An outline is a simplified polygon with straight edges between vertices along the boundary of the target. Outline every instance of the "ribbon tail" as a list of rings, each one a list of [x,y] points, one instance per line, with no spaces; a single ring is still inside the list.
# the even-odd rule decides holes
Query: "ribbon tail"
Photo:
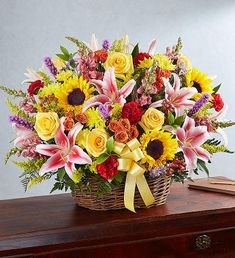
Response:
[[[136,178],[136,183],[141,196],[146,206],[148,206],[154,203],[155,201],[154,196],[152,194],[148,184],[144,175],[141,175]]]
[[[134,203],[135,192],[136,184],[136,177],[132,175],[129,173],[127,173],[126,178],[124,194],[124,204],[126,208],[133,212],[135,212]]]

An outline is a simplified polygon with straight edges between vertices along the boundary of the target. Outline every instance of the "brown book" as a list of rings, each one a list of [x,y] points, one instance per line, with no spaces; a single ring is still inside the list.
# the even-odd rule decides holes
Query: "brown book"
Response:
[[[194,182],[188,181],[188,187],[190,188],[202,190],[217,192],[235,195],[235,180],[229,179],[225,177],[219,176],[218,177],[214,177],[195,179]]]

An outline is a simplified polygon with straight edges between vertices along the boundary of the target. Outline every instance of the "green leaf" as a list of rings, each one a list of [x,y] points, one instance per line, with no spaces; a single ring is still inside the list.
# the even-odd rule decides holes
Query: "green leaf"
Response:
[[[65,61],[68,61],[69,60],[69,56],[66,56],[62,54],[56,54],[59,58]]]
[[[114,175],[113,180],[117,181],[118,183],[122,183],[123,179],[125,175],[125,172],[120,172],[115,176]]]
[[[180,126],[183,124],[184,120],[183,116],[180,116],[176,118],[174,122],[176,124]]]
[[[168,115],[168,121],[170,125],[173,125],[175,121],[174,115],[170,112]]]
[[[221,84],[219,84],[219,85],[213,88],[213,93],[217,93],[221,86]]]
[[[202,171],[204,171],[207,175],[208,177],[209,175],[209,171],[206,165],[205,161],[198,159],[197,162],[198,168]]]
[[[49,192],[51,193],[59,189],[60,187],[60,183],[58,182],[56,182],[53,187],[51,191]]]
[[[105,153],[101,154],[96,160],[96,163],[99,164],[103,163],[109,156],[107,153]]]
[[[62,52],[64,55],[64,56],[69,57],[70,55],[70,54],[66,48],[62,46],[60,46],[60,48]]]
[[[107,140],[106,147],[108,152],[112,152],[114,147],[114,140],[113,136],[111,137]]]
[[[57,174],[60,181],[62,181],[64,177],[66,172],[65,169],[66,168],[61,168],[58,170],[58,174]]]
[[[134,59],[139,52],[139,48],[138,43],[137,43],[134,48],[131,54],[133,59],[134,61]]]

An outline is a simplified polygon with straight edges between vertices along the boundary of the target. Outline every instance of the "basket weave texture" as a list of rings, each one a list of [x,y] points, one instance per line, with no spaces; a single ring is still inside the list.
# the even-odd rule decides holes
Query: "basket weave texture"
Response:
[[[97,193],[96,195],[98,184],[96,181],[91,179],[90,185],[92,185],[92,189],[90,189],[85,185],[83,186],[83,190],[81,193],[80,189],[76,189],[72,194],[74,200],[77,205],[83,207],[93,210],[112,210],[125,209],[124,202],[124,191],[125,183],[123,183],[119,186],[114,188],[111,193],[103,193],[97,200]],[[163,176],[153,179],[147,179],[148,184],[155,199],[155,201],[150,207],[164,204],[165,203],[170,190],[171,177],[167,176]],[[138,190],[136,188],[135,197],[135,208],[146,208],[146,207],[140,195]]]

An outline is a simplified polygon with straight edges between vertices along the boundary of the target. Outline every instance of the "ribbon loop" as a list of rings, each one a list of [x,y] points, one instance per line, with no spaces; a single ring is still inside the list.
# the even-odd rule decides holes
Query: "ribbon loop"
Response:
[[[140,142],[135,138],[125,144],[116,142],[114,144],[114,150],[120,157],[118,160],[119,163],[118,170],[127,172],[124,194],[124,204],[126,208],[134,212],[135,212],[134,205],[134,201],[135,191],[136,185],[144,202],[146,206],[153,204],[155,200],[152,194],[144,175],[145,169],[137,163],[139,161],[145,156],[140,148]]]

